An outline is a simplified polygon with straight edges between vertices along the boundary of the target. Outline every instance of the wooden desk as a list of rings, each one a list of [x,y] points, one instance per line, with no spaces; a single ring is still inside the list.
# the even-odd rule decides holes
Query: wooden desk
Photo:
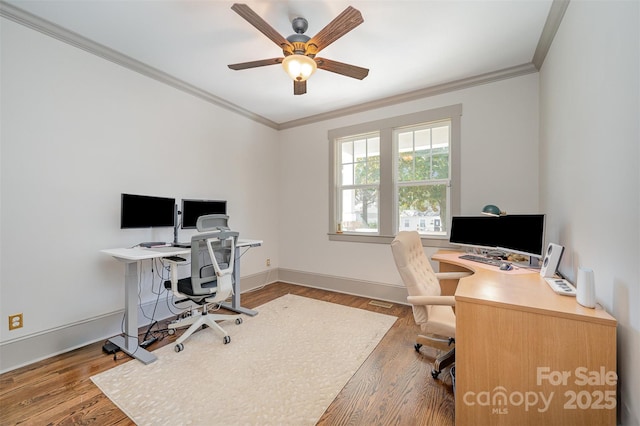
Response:
[[[440,263],[440,271],[470,270],[475,274],[460,281],[455,292],[456,306],[456,425],[616,425],[616,320],[601,308],[591,309],[579,305],[574,297],[560,296],[553,292],[537,271],[522,268],[502,272],[496,267],[459,259],[461,252],[440,251],[432,258]]]

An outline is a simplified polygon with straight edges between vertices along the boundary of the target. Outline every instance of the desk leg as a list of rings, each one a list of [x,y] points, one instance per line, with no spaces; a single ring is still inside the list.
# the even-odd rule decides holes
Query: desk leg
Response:
[[[138,261],[126,263],[125,268],[125,336],[116,336],[108,340],[119,347],[122,351],[144,363],[148,364],[158,359],[155,355],[139,346],[138,341],[138,326],[137,322],[138,298]]]
[[[227,303],[222,303],[221,306],[229,310],[239,313],[245,314],[251,316],[256,316],[258,313],[258,311],[245,308],[241,306],[240,295],[240,248],[236,246],[235,250],[234,271],[234,279],[232,301],[231,305]]]

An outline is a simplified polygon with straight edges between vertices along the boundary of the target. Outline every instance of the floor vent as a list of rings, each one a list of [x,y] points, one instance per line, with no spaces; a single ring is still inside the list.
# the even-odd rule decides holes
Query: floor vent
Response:
[[[393,305],[394,304],[390,303],[376,300],[372,300],[369,302],[369,306],[370,305],[389,309],[393,307]]]

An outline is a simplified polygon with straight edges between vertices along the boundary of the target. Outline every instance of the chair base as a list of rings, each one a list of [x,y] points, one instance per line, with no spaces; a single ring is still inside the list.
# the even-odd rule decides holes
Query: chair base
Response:
[[[455,346],[441,355],[435,358],[432,369],[431,374],[434,379],[437,379],[442,370],[451,365],[455,364]],[[424,345],[421,343],[416,343],[414,346],[416,352],[420,352],[420,348]],[[449,338],[449,345],[456,342],[453,338]],[[437,339],[437,341],[442,341],[441,339]],[[423,335],[419,337],[425,338]]]
[[[184,347],[182,343],[203,326],[207,326],[219,332],[223,335],[223,343],[228,344],[230,341],[230,337],[228,334],[216,321],[235,320],[236,324],[242,324],[242,319],[241,315],[214,314],[208,313],[205,305],[202,312],[198,311],[190,316],[186,317],[168,325],[169,331],[188,326],[190,327],[176,340],[176,345],[175,350],[179,353]]]
[[[451,350],[440,356],[435,360],[433,365],[433,369],[431,373],[433,378],[436,379],[439,375],[443,369],[455,363],[455,347],[451,349]]]

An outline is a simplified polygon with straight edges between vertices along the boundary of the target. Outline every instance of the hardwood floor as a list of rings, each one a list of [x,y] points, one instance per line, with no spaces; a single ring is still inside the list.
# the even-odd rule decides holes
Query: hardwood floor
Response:
[[[418,354],[413,348],[418,328],[414,322],[410,307],[396,304],[390,309],[369,305],[370,299],[282,283],[276,283],[259,290],[242,294],[242,306],[253,308],[289,293],[396,316],[398,320],[325,412],[317,425],[454,425],[454,400],[450,377],[447,370],[441,374],[442,381],[431,378],[431,357],[436,351],[424,346]],[[119,352],[116,359],[102,352],[102,341],[4,374],[0,375],[0,425],[134,425],[132,421],[109,400],[90,380],[91,376],[126,362],[138,362]],[[165,337],[148,348],[153,350],[173,342],[178,335]]]

